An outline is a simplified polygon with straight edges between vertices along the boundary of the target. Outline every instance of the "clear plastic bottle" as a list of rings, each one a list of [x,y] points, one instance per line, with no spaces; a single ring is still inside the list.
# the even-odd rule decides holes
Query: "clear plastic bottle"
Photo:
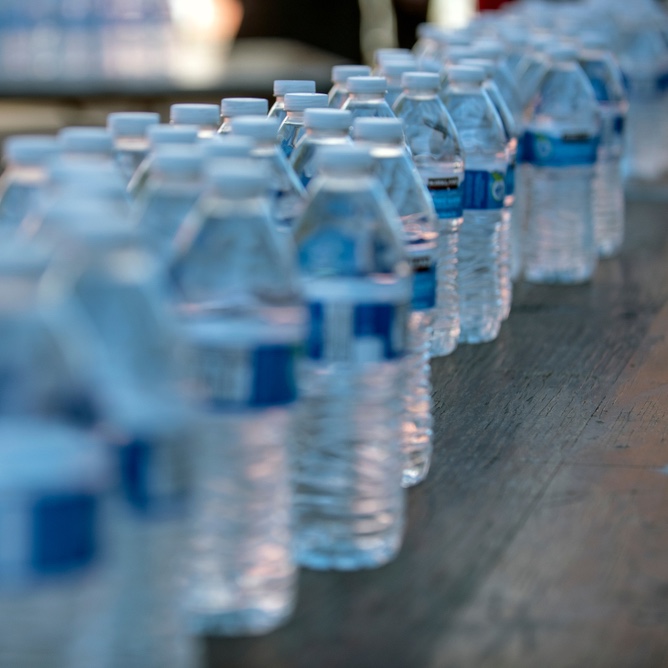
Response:
[[[261,98],[233,98],[231,97],[222,99],[220,108],[222,123],[217,133],[224,135],[231,131],[231,122],[233,118],[241,116],[255,116],[266,117],[268,113],[269,108],[267,99]]]
[[[598,107],[591,84],[577,62],[577,50],[572,46],[556,45],[548,50],[552,65],[543,79],[529,113],[523,148],[525,158],[532,167],[527,214],[527,233],[524,257],[526,280],[539,283],[582,283],[591,278],[598,262],[594,236],[592,188],[600,134],[600,121]]]
[[[198,129],[198,135],[202,138],[209,138],[217,134],[220,123],[220,109],[219,105],[211,104],[187,103],[180,103],[171,105],[170,110],[170,124],[177,127],[182,126],[196,126]]]
[[[289,93],[316,93],[316,88],[315,81],[305,80],[275,80],[273,86],[273,92],[275,101],[268,113],[269,118],[276,118],[280,124],[284,119],[286,115],[284,103],[284,96]]]
[[[303,211],[306,201],[306,193],[304,187],[277,142],[277,134],[280,122],[273,118],[247,117],[238,117],[232,120],[231,129],[233,135],[251,138],[255,144],[251,155],[266,167],[271,180],[270,197],[272,216],[279,228],[284,232],[289,233],[296,221]]]
[[[304,114],[304,122],[305,132],[302,138],[297,144],[290,158],[291,163],[302,184],[306,187],[317,173],[317,154],[319,147],[333,145],[351,145],[350,128],[352,124],[352,114],[347,110],[331,109],[307,109]]]
[[[396,117],[385,98],[387,91],[387,78],[378,76],[368,76],[364,77],[350,77],[347,82],[349,95],[342,108],[351,112],[353,119],[362,117],[393,118]]]
[[[294,475],[297,560],[304,566],[317,569],[353,570],[380,566],[394,558],[402,544],[406,496],[401,486],[402,468],[400,420],[408,317],[411,297],[410,269],[405,259],[401,224],[380,183],[372,176],[373,158],[359,147],[321,147],[318,156],[320,174],[309,186],[311,201],[294,232],[310,320],[301,384],[303,391],[295,438]]]
[[[35,205],[39,190],[46,184],[48,176],[47,164],[58,152],[58,146],[54,138],[43,136],[14,136],[5,140],[3,152],[6,168],[0,179],[0,227],[13,230],[19,226],[28,213]]]
[[[405,367],[407,378],[404,388],[404,413],[402,429],[402,444],[404,459],[402,484],[407,487],[417,484],[425,478],[429,469],[433,446],[430,353],[437,288],[438,237],[436,212],[430,195],[412,160],[405,143],[402,120],[398,119],[372,119],[362,118],[355,121],[353,132],[356,143],[368,149],[377,163],[376,173],[402,221],[406,253],[413,270],[413,291],[409,324],[409,335]]]
[[[161,259],[166,261],[169,256],[174,239],[184,220],[192,210],[202,190],[203,174],[203,155],[195,147],[186,145],[164,145],[158,147],[153,156],[151,168],[145,189],[139,198],[135,200],[136,218],[140,230],[147,239],[151,247]]]
[[[325,108],[329,105],[327,95],[322,94],[298,93],[288,93],[284,98],[284,104],[286,112],[286,116],[280,126],[278,133],[278,138],[281,148],[289,159],[294,148],[303,135],[304,131],[304,113],[306,109],[313,108]]]
[[[340,109],[348,98],[347,80],[351,77],[356,76],[369,76],[371,73],[371,68],[364,65],[339,65],[332,68],[331,78],[333,85],[328,94],[329,100],[329,107]]]
[[[194,494],[186,609],[193,631],[209,635],[253,635],[267,632],[285,622],[294,608],[297,573],[292,553],[291,498],[288,462],[293,406],[296,399],[296,354],[304,339],[304,310],[297,296],[293,266],[272,223],[266,196],[271,181],[256,164],[230,160],[210,168],[207,193],[177,240],[171,271],[189,350],[188,382],[200,427],[194,449]]]
[[[578,61],[593,87],[599,106],[601,117],[601,139],[599,144],[593,194],[594,226],[597,249],[601,258],[612,257],[619,253],[624,239],[625,219],[624,190],[621,167],[628,102],[624,90],[621,70],[612,53],[607,50],[605,37],[595,34],[590,34],[580,39],[584,49],[579,53]]]
[[[410,59],[414,58],[414,54],[410,49],[393,47],[375,49],[374,55],[374,68],[372,72],[373,75],[382,76],[382,71],[385,65],[389,62],[397,60]]]
[[[110,131],[104,128],[94,127],[65,127],[58,132],[57,139],[61,154],[65,155],[71,159],[81,159],[89,161],[97,161],[112,164],[120,171],[115,161],[113,137]]]
[[[407,72],[418,71],[420,68],[416,58],[412,56],[404,56],[393,59],[386,59],[379,67],[381,76],[384,76],[387,80],[387,91],[385,98],[387,103],[391,107],[399,96],[403,92],[402,79],[403,74]]]
[[[108,115],[107,120],[107,129],[111,132],[114,142],[115,157],[119,165],[121,172],[129,183],[140,164],[147,157],[150,147],[147,135],[148,127],[160,124],[160,114],[150,112],[116,112]]]
[[[461,326],[460,342],[475,344],[491,341],[497,337],[503,317],[499,279],[499,263],[500,257],[499,236],[505,193],[505,182],[507,167],[507,144],[501,120],[489,97],[482,88],[486,75],[484,69],[464,66],[453,66],[448,69],[449,84],[444,96],[447,107],[458,130],[466,164],[463,204],[464,220],[460,233],[458,255],[458,284]]]
[[[198,140],[198,127],[194,125],[182,125],[176,126],[164,124],[150,126],[147,131],[147,135],[149,147],[149,152],[135,172],[127,187],[129,195],[133,198],[138,198],[145,187],[149,175],[154,152],[158,146],[167,145],[194,145]]]
[[[464,161],[458,134],[451,117],[439,97],[440,79],[437,73],[407,73],[403,76],[404,92],[395,104],[395,113],[404,122],[407,145],[410,149],[416,166],[432,197],[438,218],[438,293],[431,353],[433,357],[450,354],[456,347],[460,332],[459,298],[457,288],[457,254],[459,235],[463,217],[462,205],[464,170]]]

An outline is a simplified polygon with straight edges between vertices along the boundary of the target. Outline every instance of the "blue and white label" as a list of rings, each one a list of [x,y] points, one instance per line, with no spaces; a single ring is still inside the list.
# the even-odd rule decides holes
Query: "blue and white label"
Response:
[[[309,359],[327,361],[372,362],[397,359],[405,354],[407,330],[408,305],[389,303],[334,303],[312,302],[309,306],[310,322],[306,353]]]
[[[524,153],[526,161],[538,167],[564,167],[593,165],[596,161],[599,142],[599,136],[581,133],[567,134],[557,137],[541,133],[527,132],[524,141]]]
[[[253,349],[199,345],[195,353],[196,358],[195,381],[201,401],[211,409],[216,411],[233,410],[243,407],[259,408],[289,404],[297,399],[296,373],[295,369],[298,350],[298,345],[282,344],[259,346]]]
[[[506,191],[506,172],[498,171],[466,170],[463,186],[464,186],[464,199],[463,201],[464,209],[483,210],[487,210],[502,209]]]
[[[626,120],[625,115],[619,114],[614,117],[612,124],[613,129],[613,133],[618,136],[622,136],[625,132]]]
[[[514,161],[513,163],[509,165],[506,172],[505,181],[505,195],[506,197],[514,195],[515,189],[515,183],[516,179],[515,175],[516,169],[516,165]]]
[[[413,271],[413,288],[411,306],[413,310],[427,310],[432,308],[436,305],[437,285],[437,277],[436,262],[434,257],[423,252],[411,253],[410,248],[408,249],[409,257]]]
[[[429,178],[427,182],[427,186],[432,197],[437,214],[439,219],[449,219],[460,218],[463,214],[463,189],[458,176],[451,177]]]

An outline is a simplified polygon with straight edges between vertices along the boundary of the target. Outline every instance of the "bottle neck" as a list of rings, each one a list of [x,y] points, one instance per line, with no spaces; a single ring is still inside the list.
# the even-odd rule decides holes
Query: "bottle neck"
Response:
[[[385,94],[379,93],[350,93],[349,100],[354,101],[369,102],[380,103],[385,101]]]
[[[303,126],[304,118],[304,110],[294,110],[290,111],[286,110],[286,120],[297,123]]]

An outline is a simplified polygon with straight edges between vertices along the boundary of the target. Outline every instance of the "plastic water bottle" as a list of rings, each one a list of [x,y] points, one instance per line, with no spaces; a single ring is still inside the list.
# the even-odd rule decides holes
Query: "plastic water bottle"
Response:
[[[406,494],[402,488],[401,426],[400,421],[408,317],[411,297],[410,269],[406,262],[400,222],[380,183],[372,176],[373,158],[360,147],[322,147],[317,156],[322,174],[309,185],[311,200],[295,231],[303,283],[310,314],[310,322],[302,373],[303,394],[295,439],[294,472],[297,560],[304,566],[317,569],[353,570],[380,566],[395,557],[402,542]]]
[[[463,193],[464,163],[459,136],[451,117],[439,97],[440,79],[436,73],[405,73],[403,77],[404,92],[395,104],[395,113],[404,122],[407,145],[410,149],[416,166],[432,197],[438,218],[438,260],[437,264],[438,282],[437,302],[431,353],[433,357],[449,354],[456,348],[460,332],[459,298],[457,288],[457,255],[459,232],[463,218],[462,199]]]
[[[174,126],[197,126],[199,138],[209,138],[217,134],[220,123],[220,106],[213,104],[181,103],[171,105],[170,110],[170,124]]]
[[[277,134],[279,127],[279,121],[273,118],[247,117],[237,117],[231,122],[232,135],[247,137],[253,140],[255,144],[251,154],[257,160],[264,165],[270,177],[270,199],[272,216],[279,228],[284,232],[289,232],[303,211],[306,201],[306,193],[304,187],[277,142]]]
[[[192,210],[202,190],[203,174],[203,154],[192,146],[174,145],[162,145],[154,153],[146,188],[136,202],[136,217],[140,230],[149,240],[150,245],[160,257],[166,259],[169,255],[174,239],[184,220]]]
[[[0,181],[0,227],[13,230],[18,227],[34,205],[37,194],[47,181],[47,164],[58,153],[58,146],[54,138],[43,136],[14,136],[5,140],[3,150],[6,167]]]
[[[607,49],[604,37],[594,34],[590,34],[580,39],[584,49],[579,53],[578,61],[593,87],[599,106],[601,117],[601,138],[598,150],[593,198],[595,239],[599,256],[603,258],[612,257],[620,251],[624,238],[625,219],[624,208],[624,189],[622,179],[621,165],[624,143],[624,134],[628,104],[623,85],[622,73],[613,55]]]
[[[393,59],[386,59],[379,67],[380,75],[385,77],[387,81],[387,92],[385,96],[387,104],[391,107],[403,91],[402,80],[403,73],[420,70],[417,60],[413,56],[404,57]]]
[[[362,77],[350,77],[347,82],[349,96],[342,108],[351,112],[353,119],[363,117],[388,118],[396,117],[385,98],[387,91],[387,78],[379,76],[364,76]]]
[[[273,86],[273,93],[276,100],[269,111],[268,116],[277,119],[280,124],[283,121],[286,115],[284,103],[284,96],[289,93],[316,93],[316,88],[315,81],[305,80],[275,80]]]
[[[194,125],[190,126],[186,125],[175,126],[166,124],[152,125],[147,130],[147,136],[149,148],[149,152],[135,172],[127,187],[129,194],[134,198],[138,198],[145,187],[150,171],[153,154],[158,146],[167,145],[194,145],[198,140],[198,127]]]
[[[266,117],[269,109],[267,100],[263,98],[224,98],[221,102],[221,113],[222,123],[218,131],[219,134],[228,134],[231,130],[231,120],[236,117],[243,116],[255,116]]]
[[[499,237],[505,193],[505,182],[507,167],[507,142],[499,115],[482,87],[486,77],[484,69],[464,66],[453,66],[448,69],[449,84],[444,97],[448,109],[458,130],[466,164],[463,201],[464,221],[460,232],[458,256],[458,284],[461,325],[460,341],[473,344],[491,341],[497,337],[503,317],[499,279],[499,262],[500,258]]]
[[[266,195],[271,181],[255,163],[230,161],[209,168],[209,185],[196,211],[177,239],[171,273],[190,351],[188,380],[199,424],[198,438],[194,446],[195,481],[186,609],[193,632],[211,635],[247,635],[267,632],[286,621],[295,605],[296,570],[292,552],[291,505],[288,460],[293,406],[296,399],[296,351],[303,343],[305,313],[295,293],[296,282],[292,266],[271,219]]]
[[[288,158],[290,158],[292,151],[304,133],[304,113],[306,109],[313,108],[326,108],[328,105],[328,99],[326,95],[313,93],[288,93],[284,98],[284,103],[286,114],[285,118],[281,124],[278,133],[278,138],[280,146]]]
[[[109,114],[107,118],[107,128],[112,134],[114,141],[115,156],[124,177],[129,182],[137,169],[149,152],[149,144],[147,133],[149,126],[160,124],[160,117],[158,113],[144,112],[119,112]]]
[[[415,57],[413,53],[410,49],[404,48],[389,47],[387,48],[379,48],[374,51],[374,68],[372,72],[373,75],[381,76],[383,68],[388,62],[399,60],[412,59]]]
[[[592,186],[600,134],[599,111],[592,87],[576,60],[577,51],[573,46],[553,46],[548,52],[553,65],[542,81],[536,99],[529,113],[523,148],[524,154],[532,169],[527,217],[527,233],[525,251],[525,279],[539,283],[581,283],[590,279],[596,267],[597,257],[593,223]]]
[[[100,161],[115,165],[113,136],[110,131],[104,128],[92,127],[65,127],[58,132],[57,139],[61,153],[72,159],[80,159]]]
[[[337,109],[307,109],[304,114],[304,124],[305,132],[292,153],[290,159],[292,165],[302,184],[306,187],[317,173],[317,155],[319,147],[335,145],[351,145],[350,128],[352,124],[352,114],[348,111]]]
[[[404,385],[404,415],[402,429],[402,443],[404,462],[402,484],[406,487],[420,483],[428,474],[433,446],[432,442],[431,381],[430,356],[434,311],[436,304],[437,280],[438,237],[436,212],[429,193],[414,165],[405,143],[402,120],[398,119],[370,119],[362,118],[355,121],[353,135],[357,143],[368,149],[378,164],[376,173],[390,200],[394,205],[402,221],[406,253],[413,270],[413,288],[405,369],[407,380]]]
[[[329,107],[340,109],[347,99],[349,94],[347,86],[347,79],[354,76],[369,76],[371,73],[371,68],[364,65],[339,65],[332,68],[331,78],[333,85],[328,94],[329,100]]]

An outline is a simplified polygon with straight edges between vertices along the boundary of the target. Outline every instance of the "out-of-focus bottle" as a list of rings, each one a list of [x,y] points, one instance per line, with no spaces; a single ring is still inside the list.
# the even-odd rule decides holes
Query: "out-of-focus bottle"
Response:
[[[395,115],[385,99],[387,91],[387,78],[379,76],[368,76],[364,77],[350,77],[347,82],[349,95],[342,108],[351,112],[353,119],[363,117],[394,118]]]
[[[141,163],[147,157],[150,147],[147,132],[149,126],[160,124],[160,115],[152,112],[116,112],[108,115],[107,120],[107,127],[113,136],[115,156],[123,175],[128,183]]]
[[[307,109],[304,114],[304,121],[305,133],[296,146],[290,158],[291,163],[302,184],[306,187],[317,173],[317,155],[319,147],[333,145],[351,145],[350,129],[352,122],[352,114],[348,111],[337,109]]]
[[[402,487],[401,412],[407,327],[411,296],[410,269],[405,259],[401,224],[379,181],[373,177],[373,158],[360,147],[322,147],[318,154],[321,173],[308,187],[312,198],[294,232],[310,321],[301,380],[303,391],[295,438],[294,473],[296,528],[296,557],[302,565],[317,569],[353,570],[380,566],[395,557],[403,538],[405,498]]]
[[[260,165],[231,160],[209,167],[208,188],[177,239],[171,274],[189,351],[187,379],[198,422],[198,436],[193,446],[194,476],[193,515],[189,545],[186,610],[192,631],[209,635],[250,635],[264,633],[285,622],[294,607],[297,574],[292,552],[291,499],[288,461],[293,407],[297,395],[295,359],[304,337],[304,311],[297,294],[293,265],[272,222],[266,196],[271,182]]]
[[[268,113],[269,118],[276,118],[280,124],[284,119],[286,115],[284,103],[284,96],[289,93],[316,93],[316,88],[315,81],[305,80],[275,80],[273,86],[273,92],[275,101]]]
[[[235,98],[231,97],[222,99],[220,108],[222,123],[217,133],[224,135],[231,131],[231,122],[233,118],[241,116],[253,116],[266,117],[269,109],[268,102],[265,98]]]
[[[170,124],[173,126],[196,126],[198,129],[198,135],[202,138],[209,138],[217,134],[220,123],[220,106],[213,104],[181,103],[171,105],[170,110]]]
[[[526,241],[524,249],[525,279],[540,283],[581,283],[590,279],[597,265],[597,251],[594,236],[592,188],[600,134],[600,119],[598,106],[591,84],[577,62],[577,51],[573,46],[555,45],[548,50],[552,65],[540,84],[538,92],[528,114],[523,153],[532,170],[530,177]]]
[[[393,59],[387,59],[379,68],[379,74],[387,79],[387,91],[385,98],[387,103],[391,107],[399,96],[403,92],[402,77],[404,73],[420,70],[417,60],[412,56],[404,57]]]
[[[402,442],[404,461],[402,484],[407,487],[421,482],[427,475],[431,460],[432,446],[431,379],[430,354],[434,309],[436,305],[438,241],[437,218],[432,199],[413,163],[405,142],[402,120],[398,119],[362,119],[355,120],[353,133],[356,143],[368,149],[378,164],[376,173],[402,221],[406,254],[413,270],[413,288],[409,326],[409,335],[405,365],[407,380],[404,386],[404,413],[402,429]]]
[[[460,302],[461,343],[481,343],[493,340],[497,337],[503,317],[499,278],[499,262],[500,258],[499,237],[505,193],[505,181],[508,162],[506,138],[500,118],[489,97],[482,88],[487,75],[481,67],[453,66],[447,69],[449,84],[444,94],[446,105],[458,130],[466,164],[463,201],[464,219],[459,238],[457,282]]]
[[[333,108],[341,108],[347,99],[349,94],[347,86],[347,79],[354,76],[369,76],[371,73],[371,68],[364,65],[340,65],[333,67],[331,76],[333,85],[328,94],[329,100],[329,106]]]
[[[464,161],[458,134],[452,119],[439,97],[440,79],[436,73],[417,72],[403,74],[404,92],[395,104],[395,113],[404,122],[407,145],[410,149],[416,166],[432,197],[438,218],[438,292],[431,355],[438,356],[450,354],[456,347],[460,332],[459,298],[457,288],[457,255],[459,233],[463,218],[463,198]]]
[[[295,146],[304,134],[304,113],[306,109],[313,108],[325,108],[329,105],[327,95],[314,93],[288,93],[284,98],[284,103],[286,114],[285,118],[281,124],[278,133],[278,137],[279,143],[286,156],[290,158]]]

